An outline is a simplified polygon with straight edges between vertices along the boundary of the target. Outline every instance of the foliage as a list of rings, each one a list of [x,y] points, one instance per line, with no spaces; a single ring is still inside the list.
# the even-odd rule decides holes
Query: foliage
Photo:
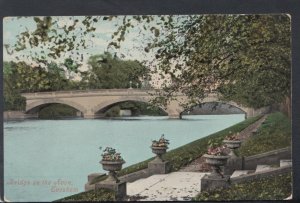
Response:
[[[103,89],[126,88],[130,88],[130,81],[133,83],[132,87],[137,88],[141,88],[141,81],[143,77],[148,75],[146,67],[142,65],[138,61],[126,60],[122,60],[118,58],[113,56],[110,53],[106,52],[104,54],[91,56],[88,61],[88,63],[90,66],[90,70],[82,73],[84,75],[82,80],[86,82],[88,87],[91,89]]]
[[[72,71],[76,73],[78,72],[79,64],[78,64],[71,58],[67,58],[64,60],[64,64],[66,68],[72,72]]]
[[[67,79],[65,70],[62,69],[61,64],[58,64],[54,62],[49,62],[51,63],[48,63],[45,71],[46,71],[47,78],[49,81],[49,85],[50,87],[46,90],[48,91],[52,91],[67,90],[76,89],[78,84],[76,84],[76,82],[69,79]],[[44,91],[46,88],[41,87],[38,91]]]
[[[101,154],[102,157],[102,161],[124,161],[120,154],[121,153],[117,153],[116,150],[110,147],[106,147],[103,151],[105,153]]]
[[[262,153],[286,147],[291,146],[291,123],[290,119],[281,113],[277,112],[269,115],[266,120],[261,126],[256,134],[252,136],[241,145],[239,152],[241,156],[250,156],[255,154]]]
[[[225,137],[225,140],[230,140],[239,141],[240,140],[239,137],[239,131],[238,133],[232,134]]]
[[[148,43],[144,51],[156,50],[156,59],[159,64],[157,72],[161,74],[161,78],[165,85],[163,94],[158,96],[155,102],[159,102],[163,104],[167,103],[163,98],[171,98],[174,93],[180,91],[189,96],[191,104],[200,103],[205,96],[207,92],[216,91],[221,94],[224,100],[232,100],[241,104],[252,107],[257,108],[275,103],[281,102],[286,96],[290,96],[290,72],[291,60],[290,39],[291,35],[290,18],[286,15],[201,15],[199,16],[167,16],[159,21],[161,25],[157,25],[163,31],[163,37],[159,32],[155,32],[155,39]],[[149,23],[147,28],[151,31],[157,30],[157,27],[150,27],[153,25]],[[139,22],[143,22],[144,18],[131,17]],[[129,29],[131,27],[123,25],[122,29]],[[154,21],[150,16],[146,20]],[[117,32],[116,35],[121,36],[122,32]]]
[[[26,102],[26,98],[22,97],[19,93],[15,92],[11,92],[8,94],[4,93],[4,109],[5,111],[10,110],[14,110],[21,111],[25,110]]]
[[[226,147],[224,146],[220,146],[218,147],[210,147],[208,148],[207,153],[208,155],[223,156],[227,155],[227,153],[225,151]]]
[[[11,62],[4,62],[4,80],[9,81],[9,85],[11,85],[11,89],[15,89],[24,92],[47,91],[54,91],[63,89],[67,89],[70,85],[64,74],[61,70],[56,63],[52,62],[48,64],[47,68],[43,68],[39,66],[33,66],[29,65],[24,62],[17,62],[19,63]]]
[[[55,201],[53,202],[64,202],[71,201],[69,202],[78,201],[115,201],[115,192],[112,190],[100,188],[101,189],[95,190],[97,191],[92,190],[87,192],[84,192],[66,197]]]
[[[153,140],[152,143],[152,147],[168,147],[169,144],[169,140],[168,140],[164,138],[164,134],[163,133],[158,141],[157,140]]]
[[[292,189],[292,177],[291,173],[286,173],[288,174],[273,175],[269,177],[260,179],[253,180],[233,185],[229,188],[223,189],[218,189],[208,192],[202,192],[193,199],[195,201],[222,201],[245,200],[282,200],[286,198],[291,195]]]
[[[13,70],[14,68],[14,64],[12,63],[4,62],[3,71],[3,79],[4,81],[3,85],[4,85],[3,89],[4,103],[4,110],[16,110],[20,111],[25,110],[26,103],[26,99],[23,97],[21,95],[17,88],[15,88],[14,79],[14,74]]]
[[[71,52],[75,54],[79,49],[83,49],[87,48],[86,40],[83,36],[94,37],[96,36],[90,32],[97,30],[92,25],[97,22],[100,17],[92,17],[90,16],[74,18],[76,17],[69,17],[68,21],[73,21],[69,25],[66,19],[61,26],[59,22],[61,19],[57,17],[46,16],[48,17],[33,17],[33,19],[36,24],[36,30],[25,30],[17,36],[18,40],[14,46],[15,51],[22,51],[28,49],[30,49],[29,55],[33,60],[38,62],[41,64],[47,64],[46,58],[50,57],[55,60],[63,56],[65,56],[66,52]],[[85,28],[85,30],[81,32],[77,31],[82,30],[81,26]],[[67,68],[72,68],[72,66],[68,66]],[[81,56],[76,56],[79,58]]]

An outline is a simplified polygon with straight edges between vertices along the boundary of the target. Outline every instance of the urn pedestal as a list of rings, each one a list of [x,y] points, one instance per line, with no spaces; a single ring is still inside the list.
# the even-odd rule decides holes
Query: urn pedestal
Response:
[[[225,188],[230,186],[230,176],[226,175],[222,178],[209,176],[210,175],[206,175],[201,179],[200,184],[200,190],[201,192],[206,191],[210,191],[214,190],[218,188]]]
[[[239,140],[224,140],[223,142],[226,146],[226,147],[230,149],[230,153],[228,155],[232,157],[232,158],[236,158],[237,157],[234,151],[235,149],[240,148],[242,142]]]
[[[223,177],[221,167],[226,165],[227,163],[227,161],[230,156],[221,156],[205,154],[205,155],[202,156],[206,158],[206,163],[207,163],[211,166],[212,170],[211,176],[210,174],[209,177],[218,178],[224,178],[224,175]]]
[[[150,174],[165,174],[170,172],[171,166],[169,162],[164,160],[163,161],[162,155],[165,154],[168,148],[169,147],[156,147],[152,146],[152,152],[157,155],[156,156],[155,159],[148,163],[148,169]]]
[[[108,178],[103,181],[100,182],[95,184],[95,190],[99,189],[100,188],[104,188],[109,189],[115,191],[116,195],[116,200],[122,200],[126,195],[127,191],[126,186],[126,182],[121,181],[117,178],[116,173],[116,171],[118,171],[122,169],[122,165],[126,162],[122,160],[118,161],[107,161],[101,160],[103,161],[100,161],[104,170],[109,171]]]
[[[126,162],[122,160],[123,161],[106,161],[103,160],[99,162],[101,163],[104,170],[109,171],[109,173],[108,178],[104,181],[107,182],[117,182],[115,183],[119,182],[119,180],[116,175],[116,171],[118,171],[122,169],[122,165]]]
[[[162,155],[165,154],[168,148],[169,147],[164,146],[166,147],[159,147],[151,146],[152,151],[155,155],[156,153],[156,156],[154,160],[152,161],[157,162],[164,162],[163,158],[162,160]]]

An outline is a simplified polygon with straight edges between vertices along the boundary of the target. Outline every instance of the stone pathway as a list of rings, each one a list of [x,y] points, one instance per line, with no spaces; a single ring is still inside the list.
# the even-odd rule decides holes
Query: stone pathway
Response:
[[[206,172],[210,171],[210,167],[205,162],[205,158],[201,156],[202,157],[200,157],[196,159],[186,166],[180,169],[179,171],[184,172]],[[267,116],[268,115],[264,115],[263,117],[240,132],[239,137],[242,141],[247,139],[248,138],[253,134],[252,132],[258,129],[260,125],[264,122]]]
[[[131,183],[127,183],[127,195],[129,196],[127,200],[132,201],[137,201],[135,200],[144,201],[177,201],[183,200],[187,201],[190,200],[197,195],[200,191],[200,179],[207,173],[191,172],[174,172],[169,174],[153,175],[147,178],[138,180]]]

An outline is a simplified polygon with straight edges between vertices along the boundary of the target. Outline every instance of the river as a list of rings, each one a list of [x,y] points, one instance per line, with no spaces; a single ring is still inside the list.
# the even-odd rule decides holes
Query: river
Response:
[[[4,122],[4,183],[5,197],[11,201],[51,201],[84,191],[84,185],[87,181],[87,175],[96,172],[104,172],[99,163],[102,151],[98,147],[104,148],[108,146],[115,148],[122,156],[127,163],[122,166],[125,167],[144,160],[154,156],[150,150],[151,140],[159,139],[162,133],[170,142],[169,149],[173,149],[205,136],[221,130],[244,120],[244,114],[233,114],[231,115],[206,115],[184,116],[182,120],[170,120],[165,117],[145,117],[133,118],[122,120],[29,120]]]

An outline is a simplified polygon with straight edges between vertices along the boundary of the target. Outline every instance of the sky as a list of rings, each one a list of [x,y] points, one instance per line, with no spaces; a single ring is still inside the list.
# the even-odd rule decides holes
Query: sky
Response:
[[[18,52],[13,50],[13,46],[17,43],[17,35],[27,30],[33,31],[37,28],[33,17],[5,17],[3,20],[3,61],[24,61],[29,64],[36,65],[36,63],[26,56],[30,55],[30,50],[39,53],[43,50],[40,48],[30,49],[29,47],[26,49]],[[78,50],[80,56],[83,55],[81,70],[88,70],[87,59],[92,55],[101,54],[105,51],[107,51],[107,46],[111,39],[112,34],[117,30],[118,26],[122,23],[123,16],[119,16],[111,21],[100,20],[93,25],[96,29],[93,33],[96,37],[86,37],[87,41],[90,46],[86,49],[82,49]],[[146,43],[142,37],[142,34],[147,35],[151,35],[150,32],[141,33],[140,30],[142,24],[137,24],[133,29],[132,27],[130,34],[126,34],[125,41],[121,43],[121,48],[118,50],[114,50],[110,49],[109,51],[113,53],[117,52],[118,57],[122,55],[124,59],[143,61],[143,60],[150,61],[155,57],[153,52],[148,53],[141,51]],[[85,18],[82,16],[58,16],[53,18],[53,21],[57,21],[58,28],[63,28],[64,25],[71,26],[75,18],[80,20]],[[79,57],[77,53],[69,51],[59,59],[55,60],[56,63],[63,63],[64,59],[68,57],[74,58]],[[78,28],[78,38],[80,33],[79,29],[83,27],[83,26],[79,24]],[[5,45],[9,47],[7,52]],[[46,58],[50,61],[55,59]]]

